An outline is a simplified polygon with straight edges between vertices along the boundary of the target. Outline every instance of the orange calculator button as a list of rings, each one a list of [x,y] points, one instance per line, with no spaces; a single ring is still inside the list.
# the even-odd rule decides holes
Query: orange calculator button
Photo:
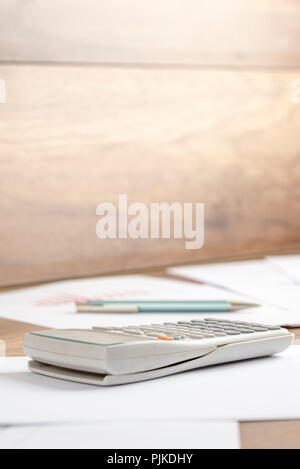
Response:
[[[163,340],[174,340],[174,338],[172,337],[162,335],[158,335],[157,338]]]

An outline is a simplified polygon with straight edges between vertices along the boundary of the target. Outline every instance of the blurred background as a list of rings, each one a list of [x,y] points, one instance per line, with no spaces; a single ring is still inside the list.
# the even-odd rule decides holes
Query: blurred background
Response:
[[[0,78],[6,82],[6,103],[0,106],[0,287],[55,279],[124,271],[193,262],[252,257],[270,253],[300,251],[300,104],[293,102],[293,83],[300,78],[300,0],[294,0],[14,0],[6,0],[0,4]],[[103,201],[117,202],[119,194],[128,194],[128,202],[205,202],[205,245],[201,250],[191,251],[184,249],[185,240],[99,240],[96,235],[96,206]]]

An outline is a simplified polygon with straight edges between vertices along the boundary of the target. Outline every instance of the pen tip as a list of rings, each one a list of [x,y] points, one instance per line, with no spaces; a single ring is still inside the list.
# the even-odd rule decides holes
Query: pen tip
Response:
[[[229,310],[237,310],[242,309],[255,308],[261,306],[260,304],[253,303],[235,302],[230,302],[229,304],[230,306]]]

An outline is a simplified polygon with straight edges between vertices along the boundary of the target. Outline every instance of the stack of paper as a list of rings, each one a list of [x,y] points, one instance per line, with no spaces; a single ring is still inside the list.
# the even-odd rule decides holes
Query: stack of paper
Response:
[[[134,325],[144,323],[156,323],[170,320],[170,313],[125,313],[115,314],[77,313],[74,302],[92,299],[143,299],[220,300],[248,302],[249,298],[246,294],[227,290],[223,286],[203,285],[198,285],[187,282],[139,275],[127,276],[105,277],[58,282],[38,287],[28,288],[10,293],[0,294],[0,317],[39,325],[52,328],[89,328],[96,325]],[[300,315],[298,311],[292,310],[284,310],[268,305],[262,307],[246,309],[231,313],[213,313],[219,317],[277,325],[296,324],[300,322]],[[199,273],[195,267],[187,268],[189,276],[202,276],[202,269],[207,267],[207,272],[211,266],[201,267]],[[184,314],[185,319],[202,318],[212,313]],[[183,313],[171,314],[173,320],[181,320]],[[179,268],[184,272],[186,268]],[[292,288],[297,288],[294,284]]]
[[[38,287],[28,288],[13,292],[0,294],[0,317],[55,328],[78,328],[91,327],[95,325],[120,325],[150,323],[170,320],[170,314],[144,313],[111,313],[107,314],[85,313],[76,313],[75,301],[83,301],[95,299],[143,299],[214,300],[243,301],[244,297],[238,294],[225,292],[221,289],[203,285],[196,285],[183,281],[179,281],[140,275],[104,277],[89,279],[84,279],[52,283]],[[173,319],[182,319],[182,313],[172,314]],[[193,319],[196,314],[184,315]]]
[[[281,354],[275,356],[231,363],[193,370],[158,379],[121,386],[101,387],[55,379],[31,373],[27,370],[28,359],[24,357],[16,358],[1,358],[0,363],[0,387],[1,391],[0,410],[0,424],[40,424],[66,422],[114,422],[147,421],[151,422],[166,421],[235,420],[251,420],[300,418],[300,347],[296,345]]]
[[[271,263],[278,268],[294,282],[298,285],[300,285],[300,255],[287,255],[285,256],[273,256],[268,258]]]
[[[159,419],[155,422],[114,422],[108,421],[102,422],[74,424],[39,425],[0,427],[0,449],[62,449],[66,448],[71,449],[155,449],[187,449],[191,448],[208,449],[239,449],[239,430],[237,422],[225,421],[220,422],[212,421],[163,421]],[[137,467],[139,460],[132,465]],[[112,452],[112,457],[116,453]]]
[[[300,418],[299,396],[300,392],[300,347],[295,346],[277,356],[205,368],[146,382],[108,388],[102,388],[59,380],[33,374],[27,370],[28,358],[0,358],[0,448],[197,448],[239,448],[238,420],[252,420]],[[252,301],[262,303],[260,307],[229,313],[213,313],[218,317],[281,325],[300,325],[300,256],[283,256],[254,261],[171,268],[170,272],[206,282],[204,286],[182,281],[135,275],[78,280],[59,282],[0,295],[0,317],[55,328],[87,328],[97,325],[123,325],[170,321],[170,313],[78,314],[75,308],[75,301],[122,299],[155,299]],[[172,320],[182,319],[182,314],[172,314]],[[193,319],[196,314],[184,314],[186,319]],[[208,313],[196,317],[206,317]]]
[[[186,266],[171,268],[168,272],[174,274],[201,281],[213,286],[225,289],[223,294],[235,293],[262,304],[266,310],[272,311],[271,315],[280,319],[279,325],[300,326],[300,279],[298,285],[297,281],[300,277],[300,256],[294,256],[291,258],[284,256],[259,260],[236,262],[231,262],[201,265]],[[251,314],[256,315],[257,311],[253,310]],[[258,320],[255,315],[255,320]]]

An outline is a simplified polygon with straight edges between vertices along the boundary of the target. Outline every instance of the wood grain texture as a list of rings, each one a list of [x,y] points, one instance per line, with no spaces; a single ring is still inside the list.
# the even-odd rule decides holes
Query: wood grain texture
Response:
[[[292,420],[288,421],[244,422],[240,423],[240,427],[241,443],[242,449],[300,449],[300,420]]]
[[[41,330],[46,328],[28,323],[24,323],[16,321],[8,320],[0,318],[0,339],[5,341],[6,347],[6,356],[9,357],[23,356],[23,338],[26,333]]]
[[[208,71],[101,67],[1,65],[0,75],[7,82],[7,105],[0,105],[0,285],[5,285],[134,269],[179,263],[300,249],[300,140],[300,107],[291,103],[291,83],[300,72],[220,72]],[[205,231],[205,247],[197,251],[184,249],[184,240],[99,240],[96,236],[96,205],[104,201],[116,201],[120,193],[128,194],[129,202],[204,202],[206,208]]]
[[[129,0],[6,0],[0,4],[0,60],[72,62],[137,63],[260,66],[300,66],[300,5],[298,0],[254,0],[248,1],[232,0]]]

